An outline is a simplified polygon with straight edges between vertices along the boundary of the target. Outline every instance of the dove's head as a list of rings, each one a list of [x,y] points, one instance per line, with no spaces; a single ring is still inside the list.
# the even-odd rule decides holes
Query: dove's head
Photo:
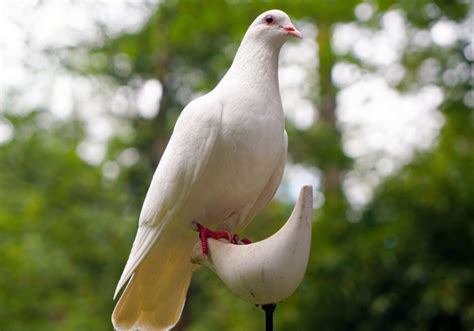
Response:
[[[283,11],[274,9],[265,12],[258,16],[251,25],[248,31],[250,33],[257,39],[273,43],[282,44],[287,40],[289,36],[299,38],[303,38],[301,33],[295,28],[287,14]]]

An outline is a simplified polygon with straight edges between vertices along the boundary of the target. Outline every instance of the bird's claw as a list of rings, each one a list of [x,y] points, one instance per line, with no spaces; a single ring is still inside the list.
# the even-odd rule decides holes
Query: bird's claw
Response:
[[[208,247],[207,238],[220,239],[224,239],[228,240],[231,244],[249,244],[252,242],[246,238],[240,239],[237,234],[232,235],[231,233],[225,230],[221,231],[213,231],[208,228],[197,222],[193,221],[192,224],[195,231],[199,232],[199,237],[201,242],[202,252],[204,256],[208,256]]]
[[[247,238],[243,238],[242,240],[241,238],[241,242],[246,245],[249,244],[250,244],[253,242]]]
[[[245,244],[249,244],[253,243],[247,238],[242,238],[241,240],[237,234],[234,234],[232,237],[231,243],[236,244],[242,244],[247,245]]]

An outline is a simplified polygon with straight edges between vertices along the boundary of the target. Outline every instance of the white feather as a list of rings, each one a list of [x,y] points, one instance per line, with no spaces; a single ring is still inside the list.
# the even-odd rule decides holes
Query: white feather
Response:
[[[221,125],[222,107],[218,102],[210,101],[210,97],[202,97],[189,104],[183,111],[177,122],[172,136],[153,177],[144,202],[140,216],[138,230],[128,261],[117,286],[114,296],[114,299],[120,290],[132,275],[136,268],[141,262],[152,246],[169,220],[178,215],[183,203],[191,190],[195,182],[200,176],[207,163],[214,146]]]

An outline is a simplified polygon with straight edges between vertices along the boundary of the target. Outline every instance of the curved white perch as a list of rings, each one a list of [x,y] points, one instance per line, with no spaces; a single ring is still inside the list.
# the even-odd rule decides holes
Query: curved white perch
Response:
[[[203,257],[200,244],[195,247],[191,258],[192,262],[204,265],[214,271],[230,290],[243,299],[251,303],[260,305],[280,302],[292,294],[302,281],[308,264],[311,240],[312,196],[312,186],[304,186],[301,190],[298,200],[290,217],[283,227],[276,233],[267,239],[247,245],[237,245],[213,239],[208,239],[208,258]]]

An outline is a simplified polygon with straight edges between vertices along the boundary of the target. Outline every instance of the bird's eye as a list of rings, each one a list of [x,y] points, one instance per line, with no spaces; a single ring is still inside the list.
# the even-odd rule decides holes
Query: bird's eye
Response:
[[[267,25],[268,24],[272,24],[274,21],[274,19],[272,15],[266,15],[264,19]]]

